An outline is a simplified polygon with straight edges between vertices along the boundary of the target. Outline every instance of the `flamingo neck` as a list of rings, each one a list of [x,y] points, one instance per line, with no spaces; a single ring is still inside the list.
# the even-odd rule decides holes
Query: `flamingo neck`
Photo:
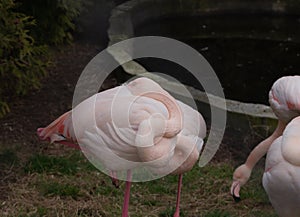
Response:
[[[255,147],[250,154],[247,159],[245,163],[245,164],[251,171],[253,168],[257,163],[267,152],[269,148],[275,139],[282,135],[284,128],[285,130],[286,125],[285,123],[279,120],[277,127],[271,136],[264,140]]]

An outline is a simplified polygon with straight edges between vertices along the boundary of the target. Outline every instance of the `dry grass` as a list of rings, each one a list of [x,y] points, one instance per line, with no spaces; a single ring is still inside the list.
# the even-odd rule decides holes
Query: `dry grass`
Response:
[[[66,216],[70,217],[81,216],[120,216],[123,199],[124,182],[120,182],[120,187],[116,188],[111,184],[111,180],[107,176],[93,168],[79,152],[52,145],[49,149],[43,151],[37,155],[30,156],[24,161],[19,159],[17,154],[12,151],[2,151],[2,166],[12,173],[14,178],[9,181],[6,186],[7,197],[2,199],[0,203],[0,210],[1,216],[28,216],[32,217],[45,216]],[[242,190],[243,200],[239,203],[234,203],[229,193],[234,162],[225,159],[223,162],[215,161],[203,168],[196,167],[184,176],[184,183],[182,191],[181,214],[186,217],[198,216],[203,217],[242,217],[259,216],[276,217],[261,186],[262,167],[256,169],[250,182]],[[130,217],[136,217],[172,216],[175,207],[177,184],[177,176],[169,176],[156,180],[144,183],[133,183],[130,204]],[[66,167],[72,167],[71,173]]]

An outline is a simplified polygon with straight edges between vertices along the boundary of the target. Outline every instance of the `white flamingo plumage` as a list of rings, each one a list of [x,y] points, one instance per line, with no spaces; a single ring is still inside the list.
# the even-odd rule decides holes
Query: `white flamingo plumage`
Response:
[[[247,183],[247,182],[250,177],[252,170],[258,161],[267,153],[269,149],[272,144],[276,145],[278,142],[277,138],[282,136],[287,124],[294,118],[300,115],[300,76],[286,76],[277,80],[273,85],[269,93],[269,102],[274,112],[278,118],[278,124],[276,129],[271,136],[264,140],[255,147],[249,155],[245,163],[240,166],[234,171],[233,178],[233,182],[231,186],[231,193],[236,200],[240,200],[239,194],[241,186]],[[285,148],[285,151],[291,156],[293,156],[294,161],[298,162],[298,157],[295,157],[294,153],[289,150],[291,149]],[[272,148],[268,154],[268,159],[273,159],[274,148]],[[272,201],[273,194],[267,190],[271,201]],[[294,178],[299,182],[300,182],[299,176]],[[283,184],[278,181],[277,185]],[[284,147],[289,147],[287,146],[281,146]],[[271,163],[267,163],[268,165]]]
[[[177,201],[174,217],[179,217],[179,204],[180,192],[182,181],[182,174],[191,169],[198,159],[203,143],[203,139],[206,134],[206,125],[200,113],[184,103],[175,100],[169,93],[164,90],[155,82],[146,78],[138,78],[125,85],[119,86],[97,94],[83,101],[72,110],[64,114],[46,127],[37,129],[40,139],[74,146],[79,143],[82,149],[87,149],[86,154],[100,162],[110,171],[113,179],[118,178],[114,175],[119,171],[127,171],[126,186],[122,215],[124,217],[128,217],[128,209],[132,172],[141,162],[146,164],[153,173],[164,174],[169,171],[173,174],[179,174]]]
[[[268,151],[266,159],[265,170],[263,177],[263,186],[268,195],[270,201],[275,210],[280,217],[299,217],[300,213],[300,143],[300,117],[295,117],[287,126],[282,135],[274,141]]]

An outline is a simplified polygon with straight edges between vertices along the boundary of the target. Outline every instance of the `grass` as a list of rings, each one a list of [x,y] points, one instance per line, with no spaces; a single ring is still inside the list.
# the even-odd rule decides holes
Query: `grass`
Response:
[[[167,208],[167,209],[161,212],[160,212],[158,216],[161,217],[173,217],[174,211],[175,213],[175,208]],[[186,216],[185,215],[181,210],[180,215],[182,217]]]
[[[230,213],[226,211],[214,210],[212,211],[211,211],[205,214],[204,217],[232,217],[232,215],[228,214]]]
[[[40,192],[45,196],[59,196],[64,197],[69,196],[75,199],[79,196],[80,188],[71,184],[64,184],[57,182],[49,182],[43,181],[45,182],[39,183],[38,187]]]
[[[0,155],[0,163],[9,166],[13,164],[18,162],[18,158],[14,150],[8,149],[4,149]]]
[[[19,167],[23,167],[16,182],[9,185],[10,194],[7,200],[0,203],[0,212],[10,217],[17,216],[68,216],[72,217],[85,216],[120,216],[122,207],[125,182],[120,181],[119,189],[113,186],[109,177],[95,169],[78,151],[72,151],[58,156],[42,153],[34,155],[24,163],[18,163]],[[238,203],[234,202],[229,193],[229,189],[235,162],[218,163],[214,162],[201,169],[196,165],[192,170],[184,175],[181,199],[181,217],[254,217],[259,216],[272,217],[276,216],[261,185],[261,180],[263,169],[258,167],[254,170],[250,181],[241,190],[242,201]],[[160,179],[142,183],[132,183],[129,211],[131,217],[166,217],[174,215],[178,177],[170,175]],[[16,152],[7,150],[0,154],[1,159],[8,164],[19,161]]]
[[[91,164],[84,158],[82,156],[79,152],[76,152],[68,156],[51,156],[39,154],[33,155],[29,160],[26,165],[24,169],[26,173],[56,173],[68,175],[73,175],[77,173],[81,170],[96,170],[92,164]]]

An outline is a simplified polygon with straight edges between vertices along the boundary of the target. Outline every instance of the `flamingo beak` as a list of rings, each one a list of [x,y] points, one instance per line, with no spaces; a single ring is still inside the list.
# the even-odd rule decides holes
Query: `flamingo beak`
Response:
[[[241,199],[239,194],[240,188],[240,182],[238,181],[233,181],[230,192],[231,192],[231,194],[233,197],[235,201],[235,202],[239,202]]]

